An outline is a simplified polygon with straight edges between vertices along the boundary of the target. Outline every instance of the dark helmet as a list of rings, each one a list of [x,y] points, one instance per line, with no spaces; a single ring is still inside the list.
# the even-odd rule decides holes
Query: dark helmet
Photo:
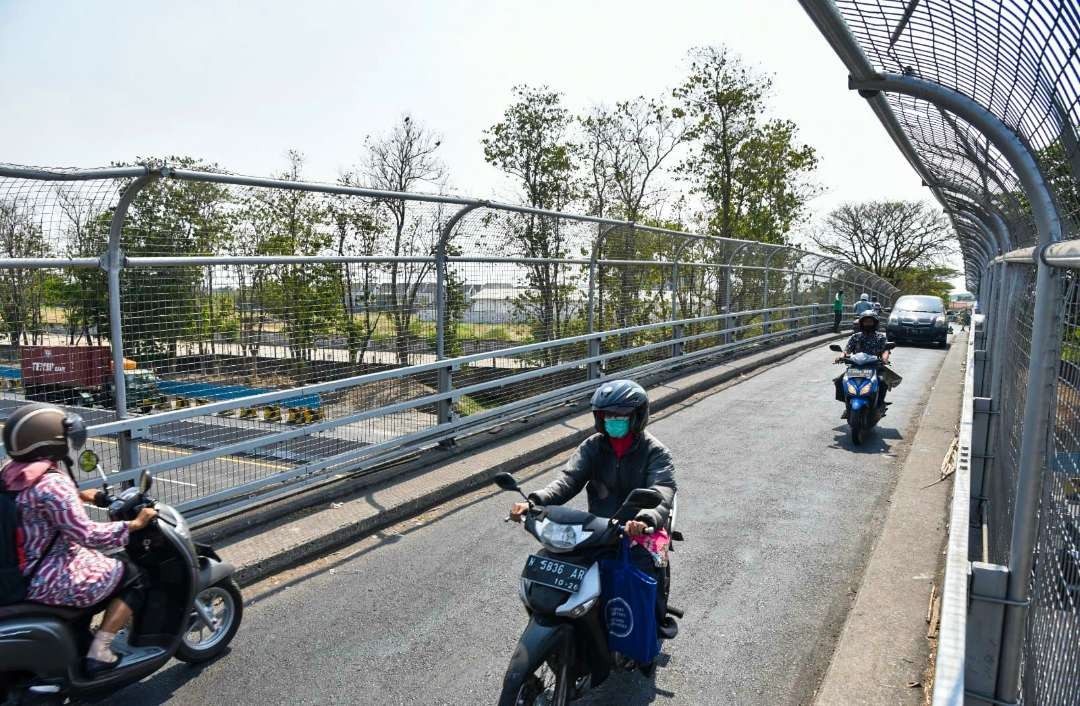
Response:
[[[70,413],[55,405],[40,403],[23,405],[9,416],[4,425],[2,438],[6,453],[14,460],[24,462],[42,459],[63,460],[73,464],[73,458],[85,444],[87,437],[87,430],[83,420],[78,414]]]
[[[872,319],[875,330],[880,323],[880,318],[878,314],[875,310],[871,309],[860,314],[856,320],[856,327],[861,329],[863,325],[863,321],[867,319]]]
[[[595,426],[598,432],[604,433],[603,414],[623,415],[631,417],[631,431],[639,435],[649,421],[649,398],[644,388],[631,380],[620,379],[605,382],[596,390],[591,399],[591,405],[594,415]]]

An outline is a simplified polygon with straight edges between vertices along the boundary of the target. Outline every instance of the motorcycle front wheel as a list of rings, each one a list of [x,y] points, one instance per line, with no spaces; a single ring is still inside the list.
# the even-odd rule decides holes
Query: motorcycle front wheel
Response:
[[[218,656],[226,649],[239,628],[243,613],[243,601],[240,589],[234,580],[230,578],[201,590],[196,598],[197,609],[192,611],[187,628],[176,654],[177,659],[190,663],[204,662]]]
[[[865,417],[862,410],[852,411],[850,416],[849,423],[851,434],[852,443],[859,446],[863,440],[865,432],[864,425]]]
[[[513,701],[505,699],[512,694],[504,694],[500,703],[512,703],[516,706],[565,706],[569,704],[573,685],[573,641],[567,638],[554,648],[535,671],[524,679]]]

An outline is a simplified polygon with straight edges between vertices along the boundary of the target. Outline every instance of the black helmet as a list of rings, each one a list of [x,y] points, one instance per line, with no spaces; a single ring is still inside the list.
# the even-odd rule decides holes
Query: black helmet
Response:
[[[596,390],[591,399],[591,405],[594,415],[595,426],[598,432],[604,433],[603,414],[625,415],[631,417],[631,431],[639,435],[649,421],[649,400],[646,391],[638,384],[630,380],[621,379],[605,382]]]
[[[84,447],[87,437],[87,430],[83,420],[78,414],[70,413],[55,405],[40,403],[23,405],[10,415],[4,425],[2,438],[6,453],[15,461],[25,462],[43,459],[64,460],[69,464],[73,463],[73,457]]]
[[[880,318],[876,311],[872,309],[865,311],[858,316],[856,320],[856,327],[862,329],[862,322],[866,319],[872,319],[875,329],[880,323]]]

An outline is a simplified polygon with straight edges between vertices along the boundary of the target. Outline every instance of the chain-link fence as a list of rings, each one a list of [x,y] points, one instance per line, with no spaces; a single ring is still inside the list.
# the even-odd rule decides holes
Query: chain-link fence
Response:
[[[79,171],[0,166],[0,336],[0,405],[9,409],[33,399],[74,406],[93,425],[90,445],[122,482],[147,469],[156,475],[161,498],[197,514],[300,488],[335,473],[360,473],[377,463],[568,402],[611,374],[639,377],[689,362],[824,332],[833,326],[831,299],[837,290],[865,291],[889,303],[896,290],[876,276],[792,247],[722,239],[602,219],[444,196],[382,192],[348,186],[255,178],[157,165]]]
[[[971,518],[951,528],[934,704],[1080,704],[1080,468],[1077,450],[1077,303],[1076,298],[1077,226],[1080,221],[1080,8],[1075,1],[1045,0],[802,0],[803,6],[849,70],[849,86],[860,91],[908,161],[948,212],[961,245],[969,288],[976,293],[985,318],[975,334],[966,411],[970,486],[956,492],[956,503],[971,501],[971,509],[954,507],[953,518]]]

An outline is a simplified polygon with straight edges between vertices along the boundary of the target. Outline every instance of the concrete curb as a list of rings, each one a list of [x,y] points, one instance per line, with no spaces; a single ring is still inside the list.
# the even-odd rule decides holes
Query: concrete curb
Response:
[[[486,484],[496,473],[517,471],[575,446],[594,432],[591,413],[569,415],[563,410],[556,410],[556,418],[526,434],[517,433],[495,443],[482,439],[459,450],[435,463],[428,462],[404,471],[397,467],[305,494],[310,497],[290,500],[283,507],[196,531],[198,539],[216,544],[220,552],[238,568],[237,581],[246,586],[327,553]],[[653,412],[660,412],[758,369],[818,347],[840,336],[829,333],[756,353],[676,377],[669,376],[649,386]]]
[[[832,659],[814,700],[815,706],[843,706],[891,704],[917,706],[923,703],[930,645],[927,639],[927,606],[933,584],[937,581],[944,562],[943,549],[947,536],[948,505],[952,481],[940,482],[940,466],[956,434],[961,409],[966,341],[956,336],[935,380],[888,500],[888,511],[866,565]]]

